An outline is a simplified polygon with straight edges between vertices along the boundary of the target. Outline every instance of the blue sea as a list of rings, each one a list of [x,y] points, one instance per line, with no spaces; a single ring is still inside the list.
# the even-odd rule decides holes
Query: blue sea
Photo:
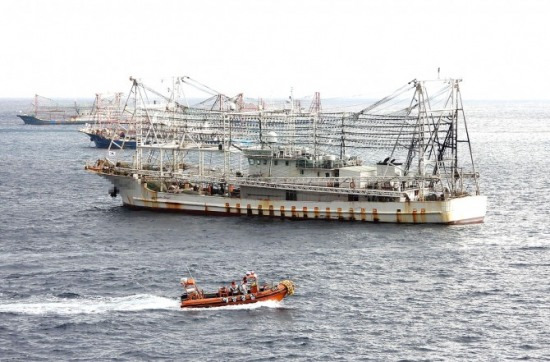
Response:
[[[15,116],[29,105],[31,100],[0,99],[0,360],[273,360],[316,361],[323,360],[457,361],[550,360],[550,101],[465,101],[465,109],[482,191],[489,198],[486,223],[462,226],[368,224],[344,222],[263,220],[255,218],[217,218],[127,210],[119,199],[108,196],[109,182],[84,170],[84,165],[106,155],[73,126],[28,126]],[[192,274],[204,290],[215,290],[253,269],[262,281],[294,280],[297,293],[280,303],[206,310],[179,310],[180,278]]]

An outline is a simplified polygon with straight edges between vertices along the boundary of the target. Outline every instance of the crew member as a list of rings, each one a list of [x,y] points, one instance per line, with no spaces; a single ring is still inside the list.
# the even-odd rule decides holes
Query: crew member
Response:
[[[181,278],[180,281],[180,285],[184,288],[184,292],[181,296],[181,299],[182,301],[188,298],[188,295],[185,288],[185,284],[187,280],[187,278]]]
[[[242,294],[247,294],[247,280],[246,276],[244,276],[239,288]]]
[[[249,286],[249,288],[250,292],[254,294],[258,292],[258,281],[256,273],[253,271],[251,271],[250,274],[247,279]]]
[[[192,299],[196,299],[199,298],[200,294],[196,286],[195,282],[193,278],[182,278],[180,282],[180,283],[185,289],[186,294],[188,298]]]
[[[235,280],[234,279],[231,283],[231,285],[229,287],[229,291],[231,295],[234,295],[238,293],[239,289],[239,287],[237,285]]]

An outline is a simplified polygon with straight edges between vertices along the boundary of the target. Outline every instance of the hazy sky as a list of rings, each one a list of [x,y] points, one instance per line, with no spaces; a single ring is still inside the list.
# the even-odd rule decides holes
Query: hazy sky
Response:
[[[145,81],[187,75],[228,95],[242,92],[251,97],[287,96],[292,86],[297,97],[320,91],[322,97],[352,96],[379,97],[390,93],[412,79],[435,79],[440,66],[442,77],[463,78],[463,97],[470,99],[550,99],[550,1],[445,1],[387,1],[268,0],[230,1],[199,0],[191,1],[87,0],[0,0],[0,97],[31,97],[36,93],[51,97],[93,97],[96,92],[129,91],[129,76],[139,77]]]

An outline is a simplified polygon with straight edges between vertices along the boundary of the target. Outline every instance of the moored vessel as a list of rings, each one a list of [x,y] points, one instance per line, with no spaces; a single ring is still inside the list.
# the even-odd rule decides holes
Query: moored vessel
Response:
[[[289,109],[243,111],[231,105],[231,98],[227,97],[228,109],[207,110],[188,107],[176,103],[166,116],[158,114],[153,118],[136,108],[137,126],[137,147],[132,163],[106,157],[85,168],[108,179],[114,184],[114,195],[120,194],[123,204],[129,207],[207,215],[272,217],[294,219],[315,219],[377,222],[462,224],[483,222],[486,211],[486,197],[481,195],[459,88],[460,80],[448,79],[443,81],[412,81],[391,95],[357,112],[322,112],[318,105],[307,111]],[[409,100],[404,107],[396,106],[396,98],[408,93]],[[364,155],[379,158],[369,165],[363,161]],[[217,147],[204,141],[205,137],[212,139],[213,134],[218,141]],[[218,164],[205,165],[205,160],[218,157]],[[427,84],[437,84],[437,91],[428,93]],[[235,139],[248,139],[246,148],[236,143]],[[133,87],[144,87],[134,80]],[[206,121],[209,125],[206,133],[204,126]]]
[[[67,106],[62,106],[47,98],[37,95],[35,95],[33,106],[33,112],[30,114],[23,114],[17,115],[25,124],[34,125],[67,125],[71,124],[76,125],[82,125],[90,122],[92,118],[90,112],[77,106],[76,103],[73,107]]]
[[[123,93],[115,93],[112,95],[97,94],[91,112],[92,123],[87,123],[84,128],[78,131],[87,135],[97,148],[106,148],[120,149],[124,148],[131,149],[136,149],[136,136],[134,124],[128,121],[127,114],[132,112],[125,107],[122,109],[121,100]]]
[[[131,137],[126,137],[124,132],[120,132],[116,134],[105,129],[84,128],[80,130],[80,132],[86,134],[98,149],[99,148],[107,149],[111,147],[115,148],[119,148],[136,149],[136,143],[135,138]]]

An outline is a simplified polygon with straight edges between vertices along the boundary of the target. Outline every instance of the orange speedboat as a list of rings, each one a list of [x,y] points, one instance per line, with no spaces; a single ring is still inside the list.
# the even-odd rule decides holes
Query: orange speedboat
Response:
[[[185,293],[181,297],[181,308],[204,308],[248,304],[264,301],[280,301],[285,297],[294,294],[294,283],[289,280],[284,280],[275,285],[264,284],[261,286],[258,285],[256,275],[248,276],[245,283],[241,284],[240,288],[222,287],[215,293],[205,293],[198,288],[193,278],[182,278],[181,283],[185,289]]]

